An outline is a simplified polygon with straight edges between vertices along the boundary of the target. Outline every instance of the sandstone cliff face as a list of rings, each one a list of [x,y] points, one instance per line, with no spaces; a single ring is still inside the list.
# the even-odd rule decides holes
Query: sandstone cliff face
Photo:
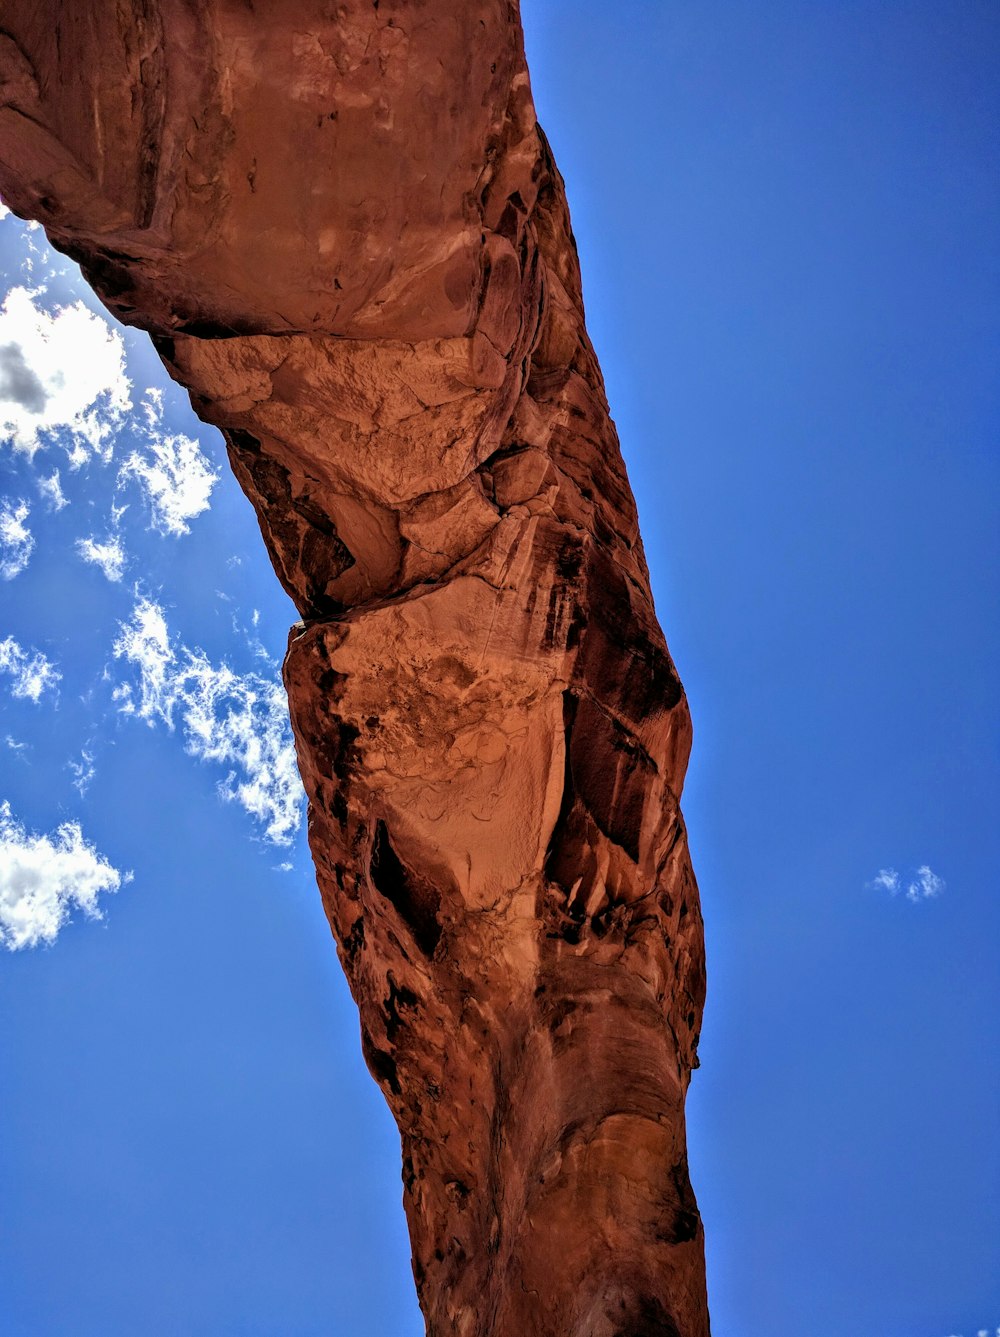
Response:
[[[361,1018],[364,1054],[401,1127],[404,1190],[419,1298],[434,1337],[705,1337],[702,1231],[686,1168],[683,1105],[699,1031],[704,983],[701,920],[678,800],[691,737],[685,697],[655,618],[635,510],[583,314],[578,267],[561,180],[534,115],[515,7],[501,0],[300,0],[260,7],[223,0],[68,6],[55,17],[27,0],[13,0],[0,33],[0,192],[19,214],[40,219],[120,318],[143,327],[203,418],[223,429],[235,473],[256,508],[275,569],[304,619],[291,630],[285,671],[320,889]]]

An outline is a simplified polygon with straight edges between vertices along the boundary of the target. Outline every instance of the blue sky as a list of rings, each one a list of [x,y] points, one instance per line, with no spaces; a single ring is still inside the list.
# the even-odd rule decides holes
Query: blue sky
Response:
[[[692,1174],[707,1226],[711,1310],[716,1337],[995,1337],[1000,1325],[1000,907],[998,903],[998,195],[1000,17],[992,4],[538,3],[523,5],[536,103],[566,180],[583,264],[588,315],[639,504],[659,613],[691,699],[696,735],[685,805],[708,928],[710,999],[689,1109]],[[276,675],[292,610],[264,557],[252,512],[227,474],[219,437],[198,424],[139,334],[118,330],[42,235],[7,217],[0,225],[0,633],[0,899],[5,946],[0,962],[0,1309],[10,1337],[131,1337],[136,1332],[213,1337],[414,1337],[422,1331],[409,1274],[395,1129],[360,1059],[356,1023],[312,882]]]

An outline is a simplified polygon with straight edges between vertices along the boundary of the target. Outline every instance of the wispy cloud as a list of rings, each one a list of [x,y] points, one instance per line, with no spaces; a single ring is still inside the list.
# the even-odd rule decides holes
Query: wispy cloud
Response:
[[[37,704],[45,690],[55,691],[62,675],[42,652],[36,650],[27,652],[13,637],[9,636],[0,642],[0,673],[8,674],[12,678],[11,693],[15,698],[28,699]]]
[[[926,864],[916,869],[904,886],[904,880],[896,869],[890,867],[880,869],[874,878],[865,885],[869,888],[888,892],[893,897],[905,890],[905,898],[913,904],[940,896],[946,888],[946,882]]]
[[[82,749],[79,761],[69,760],[67,767],[73,775],[72,783],[79,793],[82,799],[85,795],[91,782],[97,773],[94,764],[94,755],[86,749]]]
[[[102,918],[98,903],[99,894],[115,892],[132,877],[114,868],[83,836],[79,823],[65,822],[52,834],[31,833],[13,816],[9,802],[0,802],[0,945],[12,951],[54,941],[75,905],[91,918]]]
[[[219,477],[197,441],[182,434],[170,434],[163,431],[161,393],[149,391],[144,401],[148,435],[144,453],[133,451],[123,463],[118,476],[119,487],[131,479],[138,480],[144,491],[150,508],[152,527],[164,535],[178,537],[190,532],[189,521],[209,508],[211,494]]]
[[[189,648],[170,636],[162,608],[150,599],[139,598],[130,622],[122,625],[113,653],[133,666],[137,676],[133,681],[119,684],[114,694],[121,710],[153,724],[159,720],[172,730],[179,722],[188,752],[197,758],[230,768],[219,788],[224,799],[236,801],[262,825],[267,841],[287,846],[300,824],[303,792],[296,766],[285,694],[278,681],[255,674],[238,675],[225,664],[213,665],[202,650]]]
[[[26,523],[31,510],[23,500],[15,503],[5,498],[0,501],[0,577],[6,580],[14,579],[27,565],[35,546],[35,540]]]
[[[246,644],[247,648],[273,672],[278,668],[279,662],[267,649],[262,642],[256,632],[260,624],[260,614],[258,609],[252,609],[251,627],[247,627],[235,611],[232,615],[232,626],[234,634],[240,638]],[[217,598],[226,602],[232,602],[231,597],[221,591],[216,591]]]
[[[877,874],[867,885],[871,888],[888,891],[891,895],[896,895],[900,888],[900,880],[898,872],[893,868],[882,868]]]
[[[125,373],[124,346],[120,335],[81,302],[49,312],[37,302],[42,291],[13,287],[0,308],[0,439],[9,438],[15,449],[31,456],[55,434],[76,468],[94,455],[110,459],[114,438],[131,406],[130,385]]]
[[[58,512],[65,508],[69,503],[62,490],[60,472],[57,468],[49,477],[39,476],[37,480],[38,491],[51,510]]]
[[[935,898],[943,893],[946,887],[944,880],[933,872],[928,865],[922,865],[917,869],[914,877],[907,886],[906,895],[907,899],[914,902]]]
[[[77,552],[84,561],[98,566],[109,581],[116,582],[121,580],[127,565],[127,556],[119,535],[111,535],[103,543],[92,536],[78,540],[76,544]]]

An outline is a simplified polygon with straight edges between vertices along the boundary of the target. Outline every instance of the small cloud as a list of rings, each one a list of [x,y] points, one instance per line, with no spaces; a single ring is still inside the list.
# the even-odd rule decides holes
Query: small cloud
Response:
[[[914,903],[935,898],[943,893],[946,887],[944,880],[933,872],[928,865],[923,865],[915,870],[905,887],[905,898]],[[865,885],[869,888],[886,892],[895,897],[904,887],[903,880],[895,868],[882,868],[873,879]]]
[[[915,903],[923,900],[935,898],[945,890],[946,885],[943,879],[937,875],[926,865],[922,865],[916,871],[914,878],[908,885],[906,893],[907,899]]]
[[[254,656],[265,664],[273,671],[278,668],[278,661],[270,654],[257,635],[252,634],[251,630],[240,621],[238,615],[234,612],[232,616],[232,626],[234,634],[242,639]],[[253,630],[259,629],[260,616],[259,611],[254,609],[251,621]],[[217,591],[218,597],[228,602],[233,602],[229,596]]]
[[[125,373],[124,346],[121,336],[80,302],[50,312],[37,303],[41,291],[16,286],[8,293],[0,310],[0,439],[7,437],[16,449],[32,457],[52,433],[60,433],[72,467],[79,467],[93,455],[110,459],[115,435],[131,407],[130,384]]]
[[[40,476],[37,480],[38,491],[51,510],[58,512],[65,508],[69,503],[62,490],[61,485],[60,473],[57,468],[49,477]]]
[[[5,746],[17,756],[23,759],[23,755],[28,749],[29,745],[14,739],[12,735],[8,734],[5,737]]]
[[[876,877],[866,884],[869,888],[888,891],[892,895],[896,895],[900,888],[900,881],[898,872],[892,868],[879,869]]]
[[[137,600],[130,623],[122,625],[114,649],[115,657],[134,665],[139,679],[119,684],[113,693],[121,711],[145,720],[150,726],[161,720],[171,731],[179,721],[189,755],[229,768],[218,789],[225,800],[235,800],[263,826],[265,839],[277,845],[289,845],[300,824],[303,793],[297,769],[285,694],[278,680],[254,674],[238,675],[225,664],[213,665],[201,649],[192,650],[170,637],[162,608],[147,598]]]
[[[109,581],[116,582],[121,580],[127,565],[127,556],[120,538],[115,535],[109,537],[104,543],[100,542],[92,536],[78,540],[76,544],[77,552],[84,561],[98,566]]]
[[[112,893],[131,880],[131,873],[121,874],[84,839],[79,823],[65,822],[51,835],[30,833],[12,814],[9,802],[0,803],[0,944],[12,951],[54,941],[75,905],[91,918],[102,918],[97,902],[100,893]]]
[[[35,539],[25,523],[31,511],[24,501],[13,503],[5,498],[0,503],[0,577],[6,580],[14,579],[27,565],[35,546]]]
[[[26,652],[13,637],[7,636],[0,644],[0,672],[9,674],[12,679],[11,693],[15,698],[28,699],[37,704],[45,690],[55,691],[62,675],[41,651]]]
[[[137,703],[131,686],[127,684],[115,688],[115,697],[124,713],[137,715],[152,724],[158,714],[172,729],[172,690],[168,676],[175,658],[162,608],[151,600],[140,597],[134,607],[131,624],[120,624],[121,635],[114,645],[115,658],[123,657],[139,669],[139,699]]]
[[[182,434],[170,435],[162,430],[162,396],[155,397],[149,391],[143,403],[150,432],[145,454],[133,451],[124,462],[117,477],[120,488],[132,477],[140,483],[149,503],[153,528],[163,535],[179,537],[190,532],[189,521],[209,508],[211,494],[219,478],[197,441]]]
[[[96,773],[93,754],[82,748],[79,762],[71,760],[66,765],[74,776],[72,783],[82,797],[84,797]]]
[[[163,389],[157,387],[150,387],[145,391],[141,405],[142,410],[148,426],[152,430],[158,430],[162,422],[164,397]]]

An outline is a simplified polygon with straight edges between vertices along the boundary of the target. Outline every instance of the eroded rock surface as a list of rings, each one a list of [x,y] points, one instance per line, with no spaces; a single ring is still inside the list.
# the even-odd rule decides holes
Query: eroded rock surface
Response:
[[[683,1105],[699,1031],[704,985],[701,919],[678,800],[691,737],[685,697],[654,615],[635,509],[583,315],[579,272],[562,183],[534,114],[515,6],[502,0],[301,0],[257,6],[232,0],[168,0],[50,7],[8,0],[0,34],[0,192],[20,215],[40,219],[120,318],[143,327],[203,418],[223,430],[236,474],[255,507],[276,571],[304,619],[291,633],[285,671],[320,889],[361,1018],[365,1056],[398,1121],[417,1290],[433,1337],[706,1337],[702,1230],[686,1169]]]

